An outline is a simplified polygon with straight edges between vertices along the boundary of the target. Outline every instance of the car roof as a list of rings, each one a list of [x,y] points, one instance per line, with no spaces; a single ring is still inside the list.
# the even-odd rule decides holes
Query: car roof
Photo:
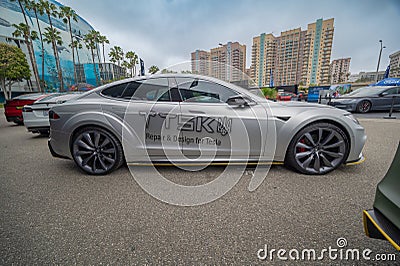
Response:
[[[229,88],[232,88],[238,92],[247,95],[253,95],[250,91],[232,83],[229,83],[213,77],[194,74],[174,73],[169,73],[165,74],[157,74],[142,76],[131,78],[129,78],[114,82],[100,86],[86,93],[92,93],[100,91],[108,87],[133,81],[145,80],[159,78],[186,78],[201,79],[207,81],[213,82],[217,84],[222,85]]]

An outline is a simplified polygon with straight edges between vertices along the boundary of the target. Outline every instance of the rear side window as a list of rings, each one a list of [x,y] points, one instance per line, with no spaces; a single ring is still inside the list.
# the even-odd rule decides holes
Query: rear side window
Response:
[[[115,98],[120,98],[123,94],[124,91],[127,86],[127,83],[123,83],[123,84],[116,85],[105,89],[101,92],[101,94],[107,96]]]

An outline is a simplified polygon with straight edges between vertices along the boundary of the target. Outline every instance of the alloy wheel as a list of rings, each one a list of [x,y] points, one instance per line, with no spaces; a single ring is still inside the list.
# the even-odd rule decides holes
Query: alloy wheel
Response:
[[[326,127],[324,128],[313,128],[306,132],[300,137],[295,145],[295,152],[294,156],[297,164],[304,172],[315,174],[320,174],[328,172],[339,166],[343,161],[346,154],[346,141],[342,134],[341,134],[334,128]]]
[[[115,142],[111,136],[105,132],[98,130],[93,129],[91,130],[83,131],[77,135],[73,143],[72,151],[75,162],[86,172],[90,174],[103,174],[109,171],[116,165],[117,159],[117,148]]]

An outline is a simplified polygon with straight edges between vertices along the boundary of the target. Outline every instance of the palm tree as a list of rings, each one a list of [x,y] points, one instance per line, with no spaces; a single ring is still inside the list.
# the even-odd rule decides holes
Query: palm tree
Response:
[[[96,68],[95,61],[95,56],[94,51],[97,47],[97,33],[95,30],[91,30],[85,35],[84,36],[84,41],[87,48],[90,49],[92,57],[92,60],[96,82],[97,85],[100,84],[99,79]]]
[[[27,0],[11,0],[11,2],[13,2],[17,1],[19,5],[24,18],[25,24],[27,28],[29,29],[25,32],[30,34],[28,34],[28,38],[27,47],[29,42],[31,45],[30,49],[28,46],[28,50],[28,51],[31,57],[31,52],[33,56],[34,57],[29,59],[32,61],[32,59],[34,59],[34,63],[32,63],[32,66],[34,72],[35,78],[37,85],[39,91],[42,91],[40,81],[38,74],[37,64],[36,63],[36,59],[34,53],[33,45],[31,36],[30,32],[31,33],[27,18],[23,4],[25,5],[27,4]],[[31,51],[29,51],[30,50],[31,48]]]
[[[37,25],[39,33],[39,36],[41,44],[41,54],[42,58],[41,67],[42,76],[41,78],[43,84],[44,82],[44,62],[45,64],[44,55],[44,45],[41,28],[39,23],[38,14],[38,13],[43,16],[44,12],[40,4],[35,2],[34,0],[30,1],[31,0],[25,0],[25,7],[34,12]]]
[[[49,27],[46,27],[44,32],[43,35],[44,36],[43,41],[47,43],[47,44],[51,44],[54,46],[53,47],[57,47],[58,44],[60,47],[63,43],[61,36],[59,31],[53,28],[53,29]],[[57,48],[55,49],[53,48],[54,58],[55,56],[57,70],[59,69],[58,66],[59,68],[58,54]],[[63,84],[62,79],[63,81],[62,74],[60,79],[60,73],[58,70],[58,75],[60,82],[60,84]],[[64,86],[60,87],[61,91],[65,88],[63,87]]]
[[[114,63],[117,62],[117,65],[120,66],[121,59],[122,61],[124,57],[124,53],[121,47],[117,46],[115,46],[111,48],[109,53],[110,61]]]
[[[149,73],[154,74],[159,71],[159,69],[156,65],[152,65],[149,69]]]
[[[81,43],[79,38],[75,38],[75,40],[71,41],[73,42],[69,44],[69,47],[72,47],[70,48],[75,49],[77,57],[79,67],[81,66],[79,54],[79,50],[83,48],[83,47]],[[78,81],[75,82],[79,82],[83,79],[82,78],[80,75],[81,72],[79,70],[79,74]],[[78,73],[77,71],[77,75],[78,77]]]
[[[41,9],[43,9],[44,13],[46,13],[48,17],[50,28],[51,29],[47,31],[47,37],[56,37],[58,31],[54,29],[52,22],[51,16],[56,17],[58,16],[58,9],[56,5],[47,1],[43,0],[39,0],[39,5]],[[47,39],[47,40],[51,40],[52,47],[53,49],[56,62],[56,66],[60,83],[60,87],[61,91],[64,90],[64,85],[61,66],[60,67],[60,62],[58,54],[57,45],[56,40]]]
[[[101,35],[98,37],[98,41],[102,46],[102,50],[103,62],[104,67],[105,65],[105,44],[109,44],[110,43],[106,36]]]
[[[126,71],[125,76],[129,75],[128,74],[128,71],[126,70],[131,69],[131,65],[128,61],[124,60],[123,60],[122,64],[120,65],[125,68]],[[131,76],[132,78],[132,73]]]
[[[37,84],[39,91],[43,91],[41,89],[37,66],[36,61],[34,54],[34,52],[32,40],[34,40],[38,39],[38,36],[36,31],[31,31],[29,26],[23,23],[21,23],[17,25],[16,24],[12,24],[15,29],[15,31],[11,34],[15,37],[23,37],[27,46],[28,53],[30,58],[31,64]]]
[[[75,11],[71,8],[67,6],[62,6],[60,7],[59,18],[63,18],[64,23],[68,24],[69,31],[70,35],[70,40],[72,44],[73,41],[72,29],[71,24],[71,19],[77,22],[78,20],[78,16]],[[72,50],[72,55],[74,74],[74,79],[76,83],[77,81],[77,74],[75,62],[74,46],[73,45],[71,46]]]
[[[136,64],[138,64],[138,56],[132,51],[128,51],[125,56],[129,61],[128,60],[128,65],[131,71],[131,77],[137,76],[136,75]]]

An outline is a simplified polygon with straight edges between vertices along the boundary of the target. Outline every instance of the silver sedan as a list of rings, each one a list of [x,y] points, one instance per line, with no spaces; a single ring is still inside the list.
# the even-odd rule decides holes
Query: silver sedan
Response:
[[[325,174],[345,163],[357,162],[363,159],[362,151],[366,138],[364,129],[350,113],[328,106],[297,102],[278,103],[269,101],[242,88],[213,78],[196,75],[178,74],[165,74],[124,80],[105,85],[86,93],[75,99],[54,107],[50,111],[50,133],[49,146],[52,156],[73,159],[79,168],[89,174],[106,174],[116,169],[125,162],[129,164],[152,163],[189,163],[193,164],[216,163],[256,163],[272,162],[284,164],[299,172],[307,174]]]

